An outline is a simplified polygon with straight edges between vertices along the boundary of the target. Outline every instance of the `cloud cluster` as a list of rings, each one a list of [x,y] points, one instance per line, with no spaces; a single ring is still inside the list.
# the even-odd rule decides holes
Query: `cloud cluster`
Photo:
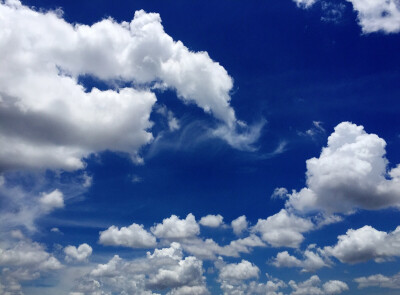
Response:
[[[201,224],[203,226],[209,227],[213,227],[213,228],[221,226],[223,223],[223,218],[220,214],[216,215],[210,215],[212,214],[205,216],[200,219],[199,224]]]
[[[231,78],[223,67],[212,60],[206,52],[192,52],[179,41],[175,41],[165,33],[158,14],[137,11],[132,21],[119,23],[109,17],[90,26],[81,24],[70,24],[54,11],[42,12],[26,7],[18,1],[0,2],[0,25],[5,33],[0,36],[1,71],[0,76],[0,141],[6,143],[0,146],[0,166],[1,170],[28,167],[72,170],[84,168],[83,157],[106,149],[128,153],[135,159],[140,148],[152,141],[150,115],[157,99],[149,86],[156,82],[176,91],[178,97],[185,102],[192,102],[222,122],[233,133],[239,125],[230,103]],[[85,89],[79,82],[79,76],[90,75],[109,85],[114,85],[114,90]],[[167,112],[170,130],[179,129],[179,124],[171,112]],[[141,86],[137,88],[129,87],[118,89],[119,82]],[[256,138],[249,135],[242,139],[248,144]]]
[[[285,207],[303,213],[321,211],[328,213],[350,213],[355,209],[363,209],[374,210],[391,207],[398,207],[400,203],[400,165],[389,170],[388,161],[385,157],[385,150],[386,142],[374,134],[368,134],[362,126],[358,126],[349,122],[343,122],[335,127],[335,131],[329,136],[327,146],[323,148],[319,158],[314,158],[307,160],[307,186],[298,192],[294,191],[289,197]]]
[[[200,232],[200,228],[198,224],[195,219],[194,215],[190,213],[187,215],[186,219],[180,219],[175,215],[173,215],[169,218],[164,219],[162,223],[156,225],[151,228],[151,232],[156,236],[160,238],[173,239],[180,239],[191,238],[197,236]]]
[[[95,268],[75,286],[74,292],[85,294],[103,294],[100,292],[126,292],[130,294],[153,294],[158,291],[167,292],[171,295],[195,294],[202,295],[209,294],[205,284],[203,273],[202,261],[192,256],[183,257],[182,249],[180,243],[172,243],[170,247],[161,249],[156,249],[152,254],[148,252],[146,257],[133,260],[125,260],[116,255],[107,264],[100,264]],[[89,292],[86,286],[91,286]]]
[[[293,289],[292,295],[323,295],[340,294],[343,292],[348,290],[349,288],[347,284],[341,281],[336,280],[332,280],[325,283],[321,286],[321,281],[316,274],[309,279],[303,282],[299,283],[292,281],[289,282],[289,286]]]
[[[27,239],[23,239],[19,241],[8,243],[8,245],[4,245],[4,241],[0,247],[0,271],[1,269],[0,283],[3,287],[3,294],[21,294],[21,282],[33,280],[37,279],[44,274],[62,268],[61,263],[52,255],[46,251],[43,245],[31,241]]]

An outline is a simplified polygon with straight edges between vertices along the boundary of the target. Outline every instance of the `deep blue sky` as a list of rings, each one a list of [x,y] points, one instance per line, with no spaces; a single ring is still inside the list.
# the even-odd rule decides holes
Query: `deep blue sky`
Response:
[[[116,253],[126,260],[144,256],[147,251],[153,252],[154,246],[142,249],[107,246],[99,243],[99,233],[114,225],[118,227],[140,224],[149,232],[151,227],[174,214],[183,219],[191,212],[198,220],[207,214],[223,215],[226,227],[215,228],[201,227],[201,238],[210,238],[223,246],[236,239],[230,227],[231,221],[242,215],[247,217],[250,232],[259,219],[265,219],[285,208],[286,199],[271,198],[275,188],[284,187],[290,192],[306,187],[306,160],[319,156],[335,126],[345,121],[364,126],[366,133],[375,134],[386,141],[387,172],[400,162],[400,33],[379,32],[363,33],[352,3],[343,1],[319,1],[309,8],[299,7],[291,0],[269,1],[117,1],[46,1],[21,1],[25,5],[42,12],[61,8],[65,22],[91,25],[110,16],[117,22],[131,21],[136,10],[159,13],[165,33],[194,52],[206,51],[212,60],[219,63],[234,80],[230,101],[237,117],[252,126],[265,121],[258,139],[252,144],[253,150],[236,149],[222,139],[204,136],[208,128],[215,128],[220,122],[193,104],[184,104],[173,89],[154,90],[158,105],[165,105],[179,121],[180,129],[173,132],[165,132],[168,128],[165,118],[155,111],[151,113],[153,136],[163,134],[161,139],[143,146],[139,151],[145,163],[137,166],[127,154],[110,150],[95,150],[82,160],[88,165],[84,170],[68,171],[46,167],[2,169],[7,189],[16,187],[34,197],[58,189],[63,192],[65,207],[35,217],[33,231],[19,224],[3,229],[5,238],[13,230],[19,230],[32,242],[38,242],[62,263],[69,267],[95,268],[98,263],[107,263]],[[301,268],[279,268],[271,264],[278,252],[286,251],[300,259],[308,245],[315,244],[319,248],[335,245],[348,229],[359,229],[367,224],[379,231],[392,232],[399,224],[398,202],[377,211],[355,206],[356,213],[342,215],[342,221],[303,233],[305,239],[298,248],[274,247],[264,240],[266,247],[257,247],[239,257],[223,257],[227,263],[238,263],[244,258],[260,268],[260,282],[266,283],[265,272],[283,281],[304,281],[317,274],[321,281],[338,280],[345,282],[349,288],[342,294],[397,294],[397,289],[372,287],[358,290],[355,278],[378,274],[392,276],[399,272],[398,251],[381,264],[370,259],[357,264],[344,263],[330,255],[332,265],[309,273],[300,272]],[[62,277],[44,272],[40,278],[20,281],[25,294],[50,294],[59,288],[59,294],[68,294]],[[69,245],[77,245],[88,243],[94,250],[88,261],[69,264],[62,249]],[[222,294],[217,268],[212,260],[203,260],[206,283],[211,294]],[[89,91],[93,86],[105,90],[114,87],[102,79],[87,75],[79,77],[79,82]],[[76,188],[84,172],[92,178],[91,187]],[[12,203],[2,191],[0,206],[12,213]],[[341,4],[341,15],[335,19],[324,20],[335,6]],[[168,241],[159,238],[157,248],[169,247]],[[296,212],[299,217],[312,218],[313,214]],[[285,294],[292,294],[289,286],[280,290]],[[4,241],[3,248],[12,247],[13,243]],[[15,266],[0,263],[0,268]],[[71,285],[71,291],[82,292]],[[164,294],[172,288],[157,291]],[[324,9],[323,2],[332,4]],[[57,227],[60,233],[50,232]]]

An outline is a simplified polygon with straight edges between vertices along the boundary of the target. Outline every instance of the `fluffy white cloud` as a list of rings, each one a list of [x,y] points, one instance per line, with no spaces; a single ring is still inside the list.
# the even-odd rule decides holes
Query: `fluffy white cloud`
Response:
[[[75,260],[80,262],[85,261],[87,261],[88,257],[92,254],[92,247],[86,243],[84,243],[76,247],[71,245],[64,248],[64,252],[66,255],[65,259],[68,261],[72,261]]]
[[[299,217],[291,213],[284,209],[283,208],[280,212],[265,219],[259,219],[256,225],[252,229],[253,231],[261,234],[263,240],[267,242],[274,247],[288,247],[297,248],[301,243],[304,239],[303,233],[307,232],[313,229],[314,225],[310,220]]]
[[[86,293],[85,286],[89,283],[94,281],[99,282],[91,292],[95,291],[109,293],[150,294],[154,291],[160,291],[164,292],[169,291],[168,294],[193,294],[204,295],[209,293],[206,287],[203,272],[202,261],[192,256],[183,257],[182,249],[179,243],[172,243],[170,248],[155,249],[153,253],[148,252],[146,258],[139,258],[129,261],[123,259],[116,255],[107,264],[100,264],[94,269],[74,288],[74,291]]]
[[[68,170],[84,168],[83,156],[107,149],[129,153],[135,159],[140,147],[152,141],[153,136],[149,130],[153,125],[148,118],[157,99],[148,86],[155,82],[162,83],[163,87],[175,90],[179,98],[186,102],[192,102],[221,121],[230,134],[234,134],[240,125],[230,104],[231,78],[223,67],[212,60],[206,52],[192,52],[179,41],[175,41],[164,31],[159,14],[137,11],[132,21],[119,23],[110,18],[91,25],[69,24],[54,12],[37,11],[22,5],[17,1],[0,2],[0,25],[4,32],[0,37],[1,72],[0,77],[0,141],[5,143],[0,146],[0,169],[31,167],[61,168]],[[126,88],[102,91],[96,88],[88,90],[79,84],[78,80],[81,75],[92,75],[109,84],[117,85],[118,81],[133,82],[142,89]],[[228,142],[238,147],[256,140],[257,134],[244,132],[237,134],[239,139],[229,138]],[[168,115],[170,130],[179,128],[177,120]]]
[[[389,170],[385,152],[386,142],[374,134],[369,134],[365,132],[363,127],[347,122],[343,122],[335,127],[335,131],[329,136],[327,147],[323,148],[320,157],[307,160],[307,186],[298,192],[294,191],[290,196],[286,204],[287,208],[303,212],[316,211],[320,210],[329,213],[339,212],[344,213],[349,213],[353,210],[359,208],[372,210],[400,206],[400,166]]]
[[[189,213],[185,219],[180,219],[175,215],[173,215],[169,218],[164,219],[162,223],[156,225],[151,228],[152,233],[159,238],[176,239],[180,239],[189,238],[197,236],[200,232],[200,228],[195,219],[193,214]]]
[[[289,286],[293,289],[292,295],[320,295],[335,294],[339,294],[349,289],[346,283],[336,280],[332,280],[327,282],[323,284],[321,289],[321,281],[318,276],[314,275],[309,279],[303,282],[299,283],[294,282],[293,280],[289,282]]]
[[[271,196],[272,199],[280,198],[282,199],[286,198],[287,194],[288,194],[288,190],[286,188],[282,187],[278,188],[275,188],[273,194]]]
[[[122,246],[134,248],[152,248],[156,246],[156,238],[151,234],[144,229],[143,225],[139,225],[134,223],[128,227],[121,227],[121,229],[115,226],[110,226],[107,230],[100,232],[99,243],[110,246]]]
[[[278,253],[272,262],[273,265],[277,267],[295,267],[302,268],[302,272],[312,272],[317,270],[323,267],[329,267],[329,262],[326,258],[321,256],[320,254],[307,249],[303,254],[304,258],[305,259],[301,260],[291,255],[286,251]]]
[[[243,260],[239,263],[235,264],[235,263],[223,265],[220,269],[219,276],[219,280],[224,281],[236,281],[247,280],[253,278],[258,278],[260,272],[259,268],[250,262],[246,260]]]
[[[50,211],[57,208],[60,208],[64,207],[64,197],[62,192],[57,189],[49,193],[43,193],[40,199],[39,200],[40,204],[46,209],[44,210]]]
[[[199,224],[209,227],[218,227],[222,225],[223,223],[223,217],[220,215],[210,215],[212,214],[205,216],[200,219]]]
[[[367,1],[363,0],[346,0],[352,3],[354,9],[358,14],[358,20],[363,32],[368,33],[380,31],[387,33],[396,33],[400,31],[400,3],[396,0],[371,0]]]
[[[400,289],[400,273],[399,273],[389,277],[381,274],[372,275],[367,277],[360,277],[353,280],[357,283],[358,283],[358,288],[376,287],[385,288],[396,289]]]
[[[391,258],[400,256],[400,227],[398,227],[392,232],[388,233],[374,229],[370,226],[365,226],[357,230],[349,229],[346,233],[346,235],[342,235],[338,237],[338,243],[334,246],[324,248],[324,252],[328,255],[335,257],[344,263],[357,263],[367,261],[373,259],[377,262],[381,262]]]
[[[246,215],[245,217],[244,215],[237,218],[231,222],[231,225],[233,229],[233,232],[237,235],[241,235],[243,231],[247,230],[248,226],[248,221],[247,223]]]

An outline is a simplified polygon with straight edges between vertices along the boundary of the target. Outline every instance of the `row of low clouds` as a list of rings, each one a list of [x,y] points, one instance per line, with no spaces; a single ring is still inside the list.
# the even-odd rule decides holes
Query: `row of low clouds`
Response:
[[[224,139],[235,148],[248,149],[258,137],[261,125],[252,128],[237,120],[233,109],[230,104],[233,81],[224,68],[210,58],[207,52],[192,52],[179,41],[174,41],[172,37],[165,33],[158,14],[137,11],[132,21],[119,23],[111,19],[105,19],[90,26],[81,24],[70,24],[54,12],[40,12],[22,5],[19,1],[0,2],[0,24],[3,32],[0,37],[0,66],[3,70],[0,74],[0,139],[3,143],[0,148],[0,170],[31,167],[72,170],[84,168],[82,158],[105,149],[129,153],[133,159],[140,160],[137,154],[140,148],[153,140],[150,117],[157,99],[151,88],[152,83],[161,83],[163,87],[175,90],[178,98],[185,102],[193,103],[219,120],[220,127],[211,133]],[[80,75],[91,75],[106,83],[116,85],[120,82],[130,83],[136,87],[115,88],[103,91],[96,88],[88,90],[78,83]],[[169,130],[179,129],[178,121],[170,111],[162,109],[169,121]]]
[[[398,0],[371,0],[367,1],[363,0],[345,0],[351,3],[358,16],[358,22],[362,29],[363,33],[371,33],[380,31],[386,33],[396,33],[400,31],[400,4]],[[292,0],[300,7],[305,8],[309,8],[318,2],[322,2],[322,8],[332,6],[328,9],[335,10],[333,13],[340,14],[340,11],[336,10],[339,9],[330,3],[335,3],[335,1],[311,0]],[[343,5],[340,9],[345,9]]]
[[[307,160],[307,187],[289,194],[286,188],[275,189],[274,196],[286,199],[285,207],[275,214],[264,219],[260,219],[252,226],[245,216],[241,216],[229,223],[225,223],[223,216],[210,214],[197,220],[193,214],[188,214],[184,219],[174,215],[147,229],[142,225],[134,224],[124,227],[111,226],[100,233],[99,243],[105,246],[112,246],[136,248],[154,248],[159,246],[178,242],[181,249],[199,261],[206,259],[217,261],[219,257],[240,257],[244,253],[250,253],[254,247],[279,247],[300,248],[304,242],[306,234],[332,222],[339,222],[349,214],[353,214],[360,209],[376,210],[391,207],[398,208],[400,200],[400,185],[398,167],[390,168],[390,164],[385,155],[385,141],[374,134],[367,133],[363,127],[348,122],[344,122],[336,126],[333,133],[329,136],[327,146],[323,148],[320,157]],[[312,272],[324,267],[333,267],[336,262],[353,264],[373,260],[378,264],[398,257],[400,240],[399,229],[395,229],[391,232],[384,232],[367,225],[358,229],[350,229],[344,234],[339,236],[336,245],[309,245],[301,254],[296,256],[286,251],[280,252],[269,260],[270,264],[279,267],[294,267],[306,272]],[[48,213],[52,210],[61,209],[65,204],[62,192],[58,189],[37,195],[34,207],[38,216]],[[225,245],[220,245],[212,239],[201,237],[201,226],[211,228],[231,229],[238,237]],[[90,246],[66,247],[65,252],[71,261],[85,261],[91,252]],[[12,253],[12,248],[3,248],[1,254]],[[232,284],[221,280],[221,284],[229,289]],[[203,290],[202,284],[194,286]],[[7,182],[3,181],[2,187],[7,186]],[[13,282],[18,282],[14,274]],[[35,216],[31,216],[32,222]]]

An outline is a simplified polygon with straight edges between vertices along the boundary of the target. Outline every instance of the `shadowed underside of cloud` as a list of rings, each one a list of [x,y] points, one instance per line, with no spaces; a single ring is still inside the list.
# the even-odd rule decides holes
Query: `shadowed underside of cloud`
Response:
[[[178,97],[185,102],[193,103],[223,123],[225,134],[215,131],[214,135],[222,138],[236,148],[247,149],[258,139],[260,127],[241,132],[237,130],[240,125],[230,104],[230,91],[233,85],[232,79],[222,66],[212,60],[206,52],[192,52],[179,41],[175,41],[165,33],[158,14],[137,11],[132,21],[119,23],[110,18],[91,25],[69,24],[54,12],[38,12],[15,1],[0,2],[0,24],[3,32],[0,36],[0,66],[3,70],[0,74],[0,139],[3,143],[0,148],[0,166],[1,170],[28,167],[72,170],[84,168],[82,158],[92,153],[108,149],[128,153],[135,159],[140,160],[137,155],[140,148],[153,140],[152,123],[149,118],[157,99],[150,86],[154,83],[162,83],[163,87],[175,90]],[[88,90],[78,83],[80,75],[93,75],[105,83],[117,85],[120,81],[137,86],[102,91],[96,88]],[[175,131],[178,126],[175,121],[170,127]]]

